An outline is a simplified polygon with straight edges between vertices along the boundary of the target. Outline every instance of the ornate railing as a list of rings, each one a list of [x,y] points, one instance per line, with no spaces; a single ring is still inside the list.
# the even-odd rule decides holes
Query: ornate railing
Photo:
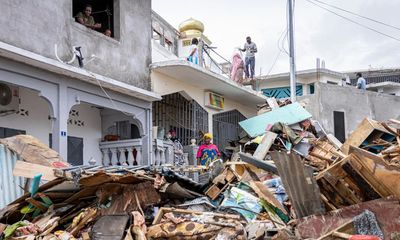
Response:
[[[113,141],[105,142],[101,142],[99,146],[102,153],[102,164],[106,166],[115,165],[142,165],[149,161],[143,161],[142,154],[142,139],[131,139],[127,140]],[[170,141],[165,141],[157,139],[153,141],[153,165],[174,164],[174,156],[173,143]]]

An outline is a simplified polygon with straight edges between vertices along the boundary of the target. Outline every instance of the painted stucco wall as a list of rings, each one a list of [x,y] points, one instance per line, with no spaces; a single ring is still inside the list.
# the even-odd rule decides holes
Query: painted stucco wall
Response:
[[[49,135],[52,131],[51,122],[48,118],[50,114],[49,105],[44,99],[39,97],[37,92],[23,88],[19,88],[20,102],[20,106],[21,114],[12,114],[5,116],[0,117],[0,127],[10,128],[15,129],[21,130],[25,130],[27,134],[31,135],[41,140],[44,144],[49,145]]]
[[[314,83],[319,81],[320,82],[327,83],[328,81],[330,82],[341,83],[341,78],[339,77],[329,76],[321,74],[318,79],[316,75],[309,76],[307,77],[297,77],[297,83],[300,84],[309,84]],[[290,85],[290,80],[288,76],[287,79],[276,80],[274,79],[262,80],[259,85],[261,89],[272,88],[289,87]]]
[[[365,117],[368,117],[377,120],[387,120],[391,118],[396,118],[400,116],[400,97],[368,91],[359,90],[354,87],[344,87],[320,83],[316,85],[315,94],[304,97],[300,97],[299,99],[308,99],[309,103],[306,109],[312,114],[314,119],[319,120],[328,133],[334,133],[333,111],[340,111],[344,112],[345,118],[345,128],[346,136],[352,132]]]
[[[205,89],[201,89],[197,87],[193,86],[182,81],[177,80],[163,74],[152,72],[151,77],[153,85],[154,92],[164,95],[170,94],[178,92],[183,91],[187,94],[202,106],[209,114],[209,120],[208,118],[209,126],[209,130],[212,131],[212,115],[218,113],[225,112],[223,111],[237,110],[241,113],[248,118],[257,115],[257,110],[256,106],[250,107],[244,105],[240,103],[241,99],[236,100],[225,97],[225,110],[221,111],[203,106],[205,105],[204,93]]]
[[[0,117],[0,127],[11,128],[21,130],[25,130],[27,134],[31,135],[41,140],[44,144],[49,145],[49,135],[52,131],[51,121],[49,119],[50,112],[49,109],[49,104],[43,99],[39,97],[37,92],[23,88],[19,88],[20,100],[20,114],[11,114],[6,116]],[[101,121],[99,109],[93,107],[87,104],[80,104],[72,107],[72,110],[76,110],[78,113],[77,117],[70,114],[71,121],[68,125],[68,136],[83,138],[84,147],[83,152],[84,164],[87,164],[91,157],[97,160],[100,165],[102,154],[99,149],[99,142],[101,138]]]
[[[73,114],[70,114],[70,120],[72,120],[68,125],[68,135],[75,137],[83,138],[83,156],[84,164],[89,164],[89,160],[93,157],[96,161],[98,165],[102,163],[102,156],[101,152],[99,148],[99,143],[102,137],[101,126],[101,118],[99,109],[88,104],[83,103],[78,105],[73,106],[71,110],[79,112],[78,116],[74,116]],[[84,123],[82,125],[74,121],[80,121]]]
[[[156,41],[152,40],[152,62],[155,62],[164,61],[178,59],[178,57],[166,49]]]
[[[97,55],[97,59],[85,65],[84,69],[145,89],[150,89],[149,72],[148,66],[151,62],[151,0],[118,0],[114,1],[114,25],[119,36],[114,40],[75,22],[72,13],[72,0],[60,0],[56,1],[50,0],[33,1],[21,0],[16,1],[0,0],[1,11],[0,24],[2,28],[1,41],[55,60],[55,44],[58,44],[58,54],[62,60],[66,60],[70,58],[72,46],[80,46],[86,60],[90,59],[92,54]]]

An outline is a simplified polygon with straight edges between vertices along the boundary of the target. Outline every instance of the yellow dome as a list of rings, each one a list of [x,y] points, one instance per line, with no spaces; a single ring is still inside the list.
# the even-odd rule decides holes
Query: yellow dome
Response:
[[[183,33],[184,32],[199,33],[203,33],[204,31],[204,27],[203,23],[199,21],[192,18],[189,19],[183,22],[179,25],[179,32]]]

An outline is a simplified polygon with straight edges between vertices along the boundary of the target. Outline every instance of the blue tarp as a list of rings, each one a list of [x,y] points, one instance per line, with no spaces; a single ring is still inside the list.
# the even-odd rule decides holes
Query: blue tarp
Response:
[[[279,108],[275,109],[271,111],[249,119],[239,122],[239,124],[247,133],[251,137],[256,137],[264,134],[268,125],[272,125],[278,122],[281,122],[287,125],[289,125],[297,123],[312,117],[313,116],[298,103],[296,102],[289,105]]]

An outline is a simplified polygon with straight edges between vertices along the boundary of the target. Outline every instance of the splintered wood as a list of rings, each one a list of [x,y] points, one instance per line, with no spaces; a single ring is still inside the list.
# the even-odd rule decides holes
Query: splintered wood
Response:
[[[345,155],[339,150],[337,150],[335,146],[326,138],[322,139],[320,139],[312,143],[313,147],[311,151],[309,152],[309,156],[306,157],[306,163],[320,170],[326,169],[329,166],[336,162],[345,157]]]

